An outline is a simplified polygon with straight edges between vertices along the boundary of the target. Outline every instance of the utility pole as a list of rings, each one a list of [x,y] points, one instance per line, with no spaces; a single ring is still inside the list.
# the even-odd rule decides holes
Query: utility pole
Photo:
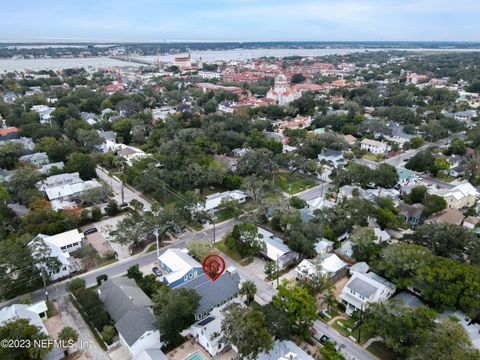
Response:
[[[216,225],[214,219],[213,221],[213,242],[214,246],[216,242]]]
[[[46,282],[44,271],[43,267],[40,272],[40,274],[42,278],[44,289],[47,303],[49,300],[49,296],[47,287]]]
[[[277,289],[279,285],[279,276],[278,261],[278,255],[277,253],[276,268],[276,275]]]
[[[121,181],[121,191],[122,203],[123,205],[125,201],[124,200],[124,176],[125,166],[126,165],[122,164],[122,168]]]

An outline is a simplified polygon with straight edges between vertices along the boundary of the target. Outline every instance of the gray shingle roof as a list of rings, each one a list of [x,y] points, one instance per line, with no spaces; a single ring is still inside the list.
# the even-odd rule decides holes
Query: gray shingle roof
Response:
[[[364,297],[369,298],[377,289],[377,288],[358,278],[356,278],[348,284],[348,288],[359,294]]]
[[[118,321],[131,309],[136,306],[148,307],[152,305],[151,301],[140,288],[139,289],[134,280],[124,277],[110,278],[99,287],[100,292],[99,297],[102,301],[108,313],[109,313],[113,320]]]
[[[144,307],[140,306],[133,306],[115,325],[115,327],[122,336],[129,346],[131,346],[147,331],[153,331],[157,330],[155,319],[149,308]]]
[[[203,314],[205,312],[210,312],[215,307],[236,296],[240,290],[238,288],[240,279],[237,272],[230,273],[229,271],[225,271],[216,281],[213,281],[204,274],[201,275],[179,286],[179,288],[183,288],[194,289],[201,297],[198,307],[197,307],[195,315]]]

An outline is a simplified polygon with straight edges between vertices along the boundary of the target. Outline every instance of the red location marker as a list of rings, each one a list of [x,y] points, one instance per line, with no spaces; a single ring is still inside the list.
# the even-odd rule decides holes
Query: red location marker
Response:
[[[203,270],[208,277],[213,281],[214,281],[224,272],[225,268],[225,263],[222,257],[217,254],[209,254],[204,258],[202,262],[202,266]]]

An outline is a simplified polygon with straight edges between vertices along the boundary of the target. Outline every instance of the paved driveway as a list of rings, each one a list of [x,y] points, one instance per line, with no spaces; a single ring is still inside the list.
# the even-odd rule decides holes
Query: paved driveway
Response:
[[[57,298],[59,314],[65,325],[73,327],[79,333],[79,342],[83,342],[85,344],[91,344],[94,346],[77,350],[82,354],[82,358],[96,360],[109,360],[109,358],[105,352],[101,349],[91,332],[88,326],[83,319],[80,314],[72,304],[68,295]]]
[[[94,225],[98,230],[101,235],[109,245],[117,254],[119,260],[127,258],[131,256],[128,245],[123,245],[113,242],[109,241],[109,231],[106,227],[110,226],[114,229],[116,228],[117,224],[125,215],[121,215],[114,217],[110,218],[94,223]]]

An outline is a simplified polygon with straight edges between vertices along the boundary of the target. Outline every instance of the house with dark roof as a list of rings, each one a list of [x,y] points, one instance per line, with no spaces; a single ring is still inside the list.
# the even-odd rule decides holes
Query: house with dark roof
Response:
[[[403,202],[400,202],[399,206],[398,204],[399,212],[404,216],[405,222],[407,222],[413,228],[415,228],[419,223],[421,219],[421,215],[423,211],[424,207],[423,205],[418,203],[410,205]]]
[[[148,349],[160,349],[161,345],[160,339],[160,335],[152,309],[152,303],[150,299],[137,285],[134,280],[124,277],[111,278],[104,282],[97,290],[99,296],[111,318],[115,321],[115,327],[119,334],[120,341],[134,359]]]
[[[233,267],[228,267],[220,277],[213,281],[203,273],[197,277],[189,281],[182,284],[178,288],[194,289],[201,298],[198,306],[195,312],[195,319],[200,320],[205,317],[215,308],[237,297],[239,292],[239,286],[240,278],[237,270]]]

